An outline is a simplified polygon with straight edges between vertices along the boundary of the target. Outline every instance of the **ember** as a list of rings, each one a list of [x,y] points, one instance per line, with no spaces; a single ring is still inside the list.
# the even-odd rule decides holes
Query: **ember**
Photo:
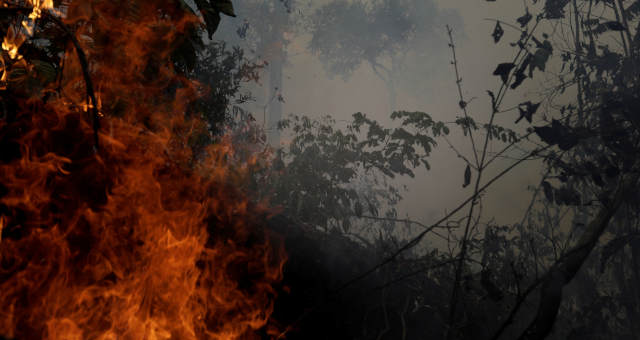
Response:
[[[199,18],[170,0],[138,1],[65,1],[55,10],[51,1],[34,0],[17,3],[0,2],[3,8],[32,8],[29,12],[21,13],[4,37],[2,68],[4,90],[11,91],[1,95],[6,117],[0,119],[0,232],[0,335],[17,339],[222,339],[255,338],[271,332],[266,326],[273,308],[274,286],[281,278],[284,255],[262,228],[267,209],[253,206],[236,187],[246,176],[246,169],[228,162],[233,158],[233,146],[224,141],[196,155],[188,144],[191,136],[206,129],[204,122],[184,116],[190,102],[199,96],[199,86],[173,69],[170,56],[189,30],[201,24]],[[58,38],[70,35],[56,69],[62,75],[42,88],[31,86],[30,79],[42,76],[42,69],[25,61],[19,53],[35,28],[54,32]],[[97,149],[94,135],[98,117],[103,115]],[[93,117],[86,111],[100,111]]]

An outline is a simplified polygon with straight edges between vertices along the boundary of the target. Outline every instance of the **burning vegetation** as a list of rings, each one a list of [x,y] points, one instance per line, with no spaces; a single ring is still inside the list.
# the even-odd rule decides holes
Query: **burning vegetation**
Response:
[[[29,1],[0,1],[3,40],[0,136],[0,292],[0,336],[18,339],[212,339],[258,338],[275,331],[268,325],[275,293],[274,286],[281,280],[284,257],[280,244],[263,229],[269,210],[251,203],[237,188],[246,177],[248,165],[232,164],[234,149],[224,138],[213,146],[195,151],[191,139],[208,132],[208,125],[189,112],[191,103],[202,94],[202,86],[184,76],[189,60],[184,51],[203,27],[200,19],[184,2],[171,0],[137,1]],[[226,2],[220,1],[220,6],[202,10],[210,32],[214,32]]]

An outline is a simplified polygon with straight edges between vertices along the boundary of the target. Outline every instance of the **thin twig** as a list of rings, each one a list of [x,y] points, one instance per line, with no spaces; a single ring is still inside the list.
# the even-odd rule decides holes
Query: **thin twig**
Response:
[[[448,325],[446,339],[452,339],[455,322],[455,318],[457,310],[457,305],[459,285],[467,250],[468,238],[475,206],[475,201],[480,193],[480,183],[483,171],[486,167],[485,164],[489,142],[491,134],[490,132],[499,107],[509,87],[508,85],[515,72],[509,76],[507,81],[502,83],[495,100],[492,96],[492,109],[490,119],[488,125],[488,133],[486,134],[484,144],[482,150],[482,155],[478,164],[478,169],[474,188],[474,192],[467,216],[467,221],[461,243],[461,248],[456,269],[450,302],[449,324]],[[514,63],[519,59],[526,45],[533,35],[541,19],[537,19],[535,24],[531,32],[526,38],[520,49],[514,59]]]
[[[463,111],[465,119],[469,119],[467,108],[468,102],[464,100],[462,88],[462,80],[460,77],[458,67],[458,63],[456,55],[455,47],[452,34],[453,30],[447,25],[446,27],[449,38],[449,47],[451,48],[452,52],[453,61],[451,63],[453,64],[455,72],[457,89],[458,89],[459,99],[459,106]],[[480,166],[477,150],[476,149],[471,127],[468,128],[469,136],[471,143],[476,164],[476,168],[479,168]]]
[[[447,220],[458,212],[473,200],[476,200],[477,195],[472,195],[462,202],[455,208],[435,223],[429,228],[423,231],[389,256],[377,264],[353,278],[347,281],[334,290],[333,293],[337,293],[341,291],[368,276],[380,268],[393,261],[402,253],[416,246],[431,230]],[[545,147],[534,150],[526,156],[507,167],[482,186],[478,188],[478,193],[483,192],[496,181],[502,177],[514,168],[531,157],[549,148],[551,146],[545,146]]]

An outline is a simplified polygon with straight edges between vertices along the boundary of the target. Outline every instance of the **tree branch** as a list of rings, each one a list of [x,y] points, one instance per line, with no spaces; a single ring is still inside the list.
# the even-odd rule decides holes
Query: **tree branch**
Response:
[[[597,215],[586,228],[586,230],[576,245],[567,254],[556,261],[545,276],[542,284],[540,301],[537,313],[535,317],[519,338],[519,340],[543,340],[551,331],[554,323],[562,300],[562,290],[575,276],[593,249],[612,218],[622,204],[625,196],[629,189],[635,188],[638,180],[638,175],[634,175],[631,179],[621,180],[610,202],[601,207]]]

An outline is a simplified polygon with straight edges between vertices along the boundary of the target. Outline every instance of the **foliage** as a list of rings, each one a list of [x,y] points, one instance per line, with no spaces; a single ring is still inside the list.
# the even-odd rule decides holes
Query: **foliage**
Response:
[[[430,38],[426,36],[435,34],[438,14],[443,14],[432,1],[422,1],[404,0],[400,1],[380,0],[369,2],[363,1],[335,0],[318,8],[311,18],[310,31],[312,38],[309,44],[310,51],[319,56],[324,63],[329,74],[347,77],[364,62],[380,69],[386,58],[398,58],[409,49],[421,48],[426,40]]]
[[[576,87],[574,102],[558,104],[559,111],[546,111],[545,118],[532,121],[539,104],[521,103],[517,122],[524,118],[535,126],[528,129],[550,149],[543,153],[547,174],[536,191],[544,197],[538,202],[534,196],[529,213],[538,212],[537,218],[517,227],[518,258],[530,274],[520,278],[530,286],[525,295],[521,290],[511,292],[517,299],[526,300],[529,293],[540,286],[541,298],[529,300],[537,302],[537,307],[527,313],[536,315],[532,321],[509,327],[513,315],[503,324],[496,337],[508,328],[521,339],[576,338],[600,332],[608,334],[612,338],[625,338],[638,333],[637,327],[624,321],[635,319],[640,315],[635,307],[623,302],[622,294],[635,295],[628,280],[637,280],[638,267],[632,264],[638,259],[637,246],[631,246],[639,220],[629,212],[638,209],[635,193],[628,190],[629,185],[637,185],[639,166],[638,160],[640,132],[637,117],[640,108],[637,88],[640,77],[638,57],[638,31],[629,27],[639,5],[639,1],[567,1],[547,0],[532,27],[527,21],[518,19],[524,29],[518,41],[511,44],[521,52],[514,62],[499,64],[494,74],[513,89],[534,76],[534,71],[545,72],[556,51],[564,48],[555,45],[550,37],[537,38],[535,30],[539,22],[561,20],[575,28],[572,38],[575,49],[561,53],[561,83],[553,91],[561,94],[569,83]],[[575,222],[566,230],[559,229],[565,222],[559,216],[568,216]],[[624,44],[623,49],[610,45],[611,37],[618,37]],[[605,235],[614,239],[601,247],[597,246],[598,239]],[[618,254],[619,264],[604,267],[613,254]],[[504,267],[498,275],[506,278],[512,270]],[[633,276],[626,275],[622,266],[626,261]],[[563,327],[555,319],[559,309]],[[607,14],[601,17],[594,15],[598,9]],[[605,293],[614,287],[621,293]],[[500,247],[506,251],[513,247],[505,244]],[[606,19],[608,15],[615,16],[616,20]],[[628,246],[629,252],[618,252]],[[526,309],[517,304],[515,310]],[[554,219],[552,210],[559,211]],[[507,286],[500,291],[509,291]]]
[[[198,54],[198,61],[193,69],[188,71],[188,76],[192,79],[198,81],[201,86],[201,95],[191,106],[189,114],[198,115],[209,124],[209,138],[204,138],[203,143],[210,144],[213,136],[218,136],[238,122],[238,120],[251,119],[238,105],[245,103],[253,99],[249,91],[240,92],[243,85],[249,82],[257,82],[259,78],[259,73],[263,65],[250,62],[245,58],[243,49],[236,47],[229,49],[224,42],[211,42]]]
[[[398,175],[414,176],[413,169],[420,167],[429,168],[428,158],[435,143],[434,137],[449,133],[449,129],[443,123],[433,121],[429,115],[421,112],[395,112],[391,118],[400,121],[400,126],[395,128],[385,128],[362,113],[354,113],[352,121],[346,129],[335,128],[335,120],[328,117],[316,121],[307,117],[294,116],[280,122],[280,128],[291,133],[291,140],[282,148],[276,151],[269,171],[261,175],[257,185],[276,204],[283,206],[287,214],[309,224],[328,230],[337,229],[350,234],[352,225],[363,215],[397,217],[394,206],[401,197],[399,191],[387,181]]]

